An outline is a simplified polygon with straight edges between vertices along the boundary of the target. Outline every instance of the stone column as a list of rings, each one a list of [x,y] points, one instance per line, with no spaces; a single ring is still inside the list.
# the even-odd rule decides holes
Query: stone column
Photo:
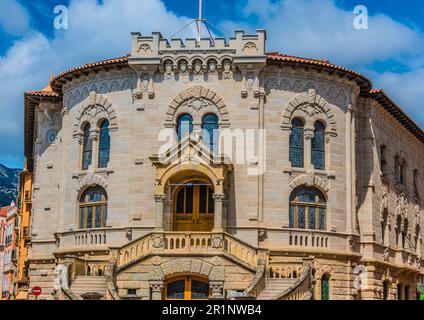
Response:
[[[90,167],[98,168],[98,158],[99,146],[100,134],[100,130],[97,128],[91,128],[90,131],[90,137],[92,145],[92,156],[91,165]]]
[[[214,226],[213,231],[216,232],[222,232],[224,231],[223,222],[223,203],[225,196],[222,194],[214,194],[213,196],[215,203],[214,222]]]
[[[163,231],[163,224],[164,206],[164,202],[166,198],[166,196],[164,195],[155,195],[156,208],[155,225],[155,230],[158,231]]]
[[[304,168],[308,170],[312,170],[315,168],[312,164],[311,140],[313,139],[314,135],[314,128],[312,127],[306,126],[304,130]]]
[[[346,232],[353,233],[355,223],[353,223],[354,217],[352,205],[352,187],[353,183],[352,170],[352,127],[352,117],[354,110],[353,105],[349,105],[346,114],[345,130],[346,134],[345,143],[345,148],[346,158],[345,156],[346,174]]]
[[[162,300],[162,293],[164,286],[164,285],[163,281],[151,281],[149,282],[151,294],[151,300]]]

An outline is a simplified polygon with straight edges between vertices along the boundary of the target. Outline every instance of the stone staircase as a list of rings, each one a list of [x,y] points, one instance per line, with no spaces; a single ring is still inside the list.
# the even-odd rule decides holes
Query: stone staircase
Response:
[[[275,279],[268,279],[265,287],[259,294],[257,298],[257,300],[274,300],[277,295],[282,293],[283,292],[291,286],[297,281],[297,279],[285,278],[279,278]]]
[[[107,284],[105,276],[76,276],[70,287],[71,291],[76,295],[82,299],[93,300],[105,299],[107,294]]]

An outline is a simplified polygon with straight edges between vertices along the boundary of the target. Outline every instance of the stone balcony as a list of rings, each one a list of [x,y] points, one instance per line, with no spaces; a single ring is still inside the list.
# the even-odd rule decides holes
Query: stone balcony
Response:
[[[223,255],[230,259],[234,260],[238,263],[243,265],[253,271],[257,269],[261,250],[239,240],[224,232],[153,232],[120,248],[118,252],[117,268],[122,268],[146,256],[151,255],[201,256],[206,256]]]

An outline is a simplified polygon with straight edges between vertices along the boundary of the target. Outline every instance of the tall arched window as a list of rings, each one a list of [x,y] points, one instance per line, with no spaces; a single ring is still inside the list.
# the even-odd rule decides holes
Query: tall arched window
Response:
[[[92,140],[90,136],[90,124],[86,123],[83,129],[83,137],[82,158],[82,169],[86,171],[91,164],[92,162]]]
[[[292,167],[303,167],[304,165],[304,126],[304,122],[298,118],[294,118],[292,121],[292,127],[290,137],[290,142],[289,140],[290,146],[289,159],[291,163]]]
[[[110,142],[109,125],[109,121],[107,120],[103,120],[100,125],[100,132],[99,147],[98,164],[99,168],[106,168],[109,162],[110,158]]]
[[[324,170],[325,168],[325,127],[323,123],[319,121],[316,121],[314,127],[315,128],[314,132],[314,136],[311,142],[311,155],[312,163],[315,169]]]
[[[80,229],[84,229],[97,228],[105,227],[106,223],[107,215],[107,197],[106,193],[104,189],[100,187],[90,187],[85,191],[81,197],[80,202],[80,210],[79,225]]]
[[[330,292],[329,283],[330,281],[329,276],[328,274],[324,274],[321,279],[321,300],[329,300],[330,298]]]
[[[219,127],[218,122],[218,118],[216,115],[212,114],[207,114],[209,115],[204,116],[202,120],[202,140],[205,145],[209,147],[209,148],[212,152],[217,153],[218,151],[218,131]]]
[[[177,125],[177,129],[178,141],[180,141],[190,134],[192,133],[193,129],[193,123],[192,125],[193,120],[192,116],[188,114],[183,114],[178,118]]]
[[[325,220],[326,202],[322,193],[315,188],[309,187],[302,187],[293,191],[290,197],[289,220],[289,224],[290,228],[301,229],[321,230],[325,230]]]

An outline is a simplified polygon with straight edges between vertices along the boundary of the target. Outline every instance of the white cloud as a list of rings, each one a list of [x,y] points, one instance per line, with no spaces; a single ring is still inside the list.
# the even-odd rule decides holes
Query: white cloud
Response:
[[[348,11],[338,7],[333,0],[281,0],[274,2],[267,0],[249,0],[243,12],[246,17],[254,15],[260,18],[258,27],[262,27],[267,30],[268,38],[268,50],[309,57],[326,58],[343,65],[370,65],[374,62],[389,59],[400,61],[406,56],[416,59],[417,55],[424,58],[424,35],[382,14],[373,15],[370,11],[369,30],[356,30],[353,25],[355,16],[352,9]]]
[[[85,63],[124,55],[130,52],[130,31],[140,31],[147,36],[153,31],[161,30],[166,35],[171,35],[189,20],[185,17],[179,17],[166,9],[162,1],[158,0],[105,0],[102,5],[95,0],[71,0],[69,7],[69,30],[56,31],[53,39],[48,39],[43,35],[35,31],[29,31],[7,51],[6,55],[0,58],[0,95],[2,99],[0,106],[0,163],[16,164],[22,161],[23,149],[23,91],[40,89],[46,86],[52,68],[57,73]],[[13,25],[10,18],[6,19],[2,18],[0,13],[0,23],[11,32],[19,33],[27,28],[28,24]],[[20,4],[14,1],[8,1],[8,6],[12,2],[15,7]]]
[[[28,14],[26,10],[18,1],[14,0],[2,0],[1,4],[0,17],[0,27],[7,33],[16,36],[22,35],[30,29],[30,19]]]
[[[423,110],[424,106],[424,67],[408,72],[400,73],[387,72],[380,74],[375,72],[371,72],[375,87],[382,88],[392,99],[396,103],[405,111],[411,119],[423,128],[424,120],[424,114]]]

